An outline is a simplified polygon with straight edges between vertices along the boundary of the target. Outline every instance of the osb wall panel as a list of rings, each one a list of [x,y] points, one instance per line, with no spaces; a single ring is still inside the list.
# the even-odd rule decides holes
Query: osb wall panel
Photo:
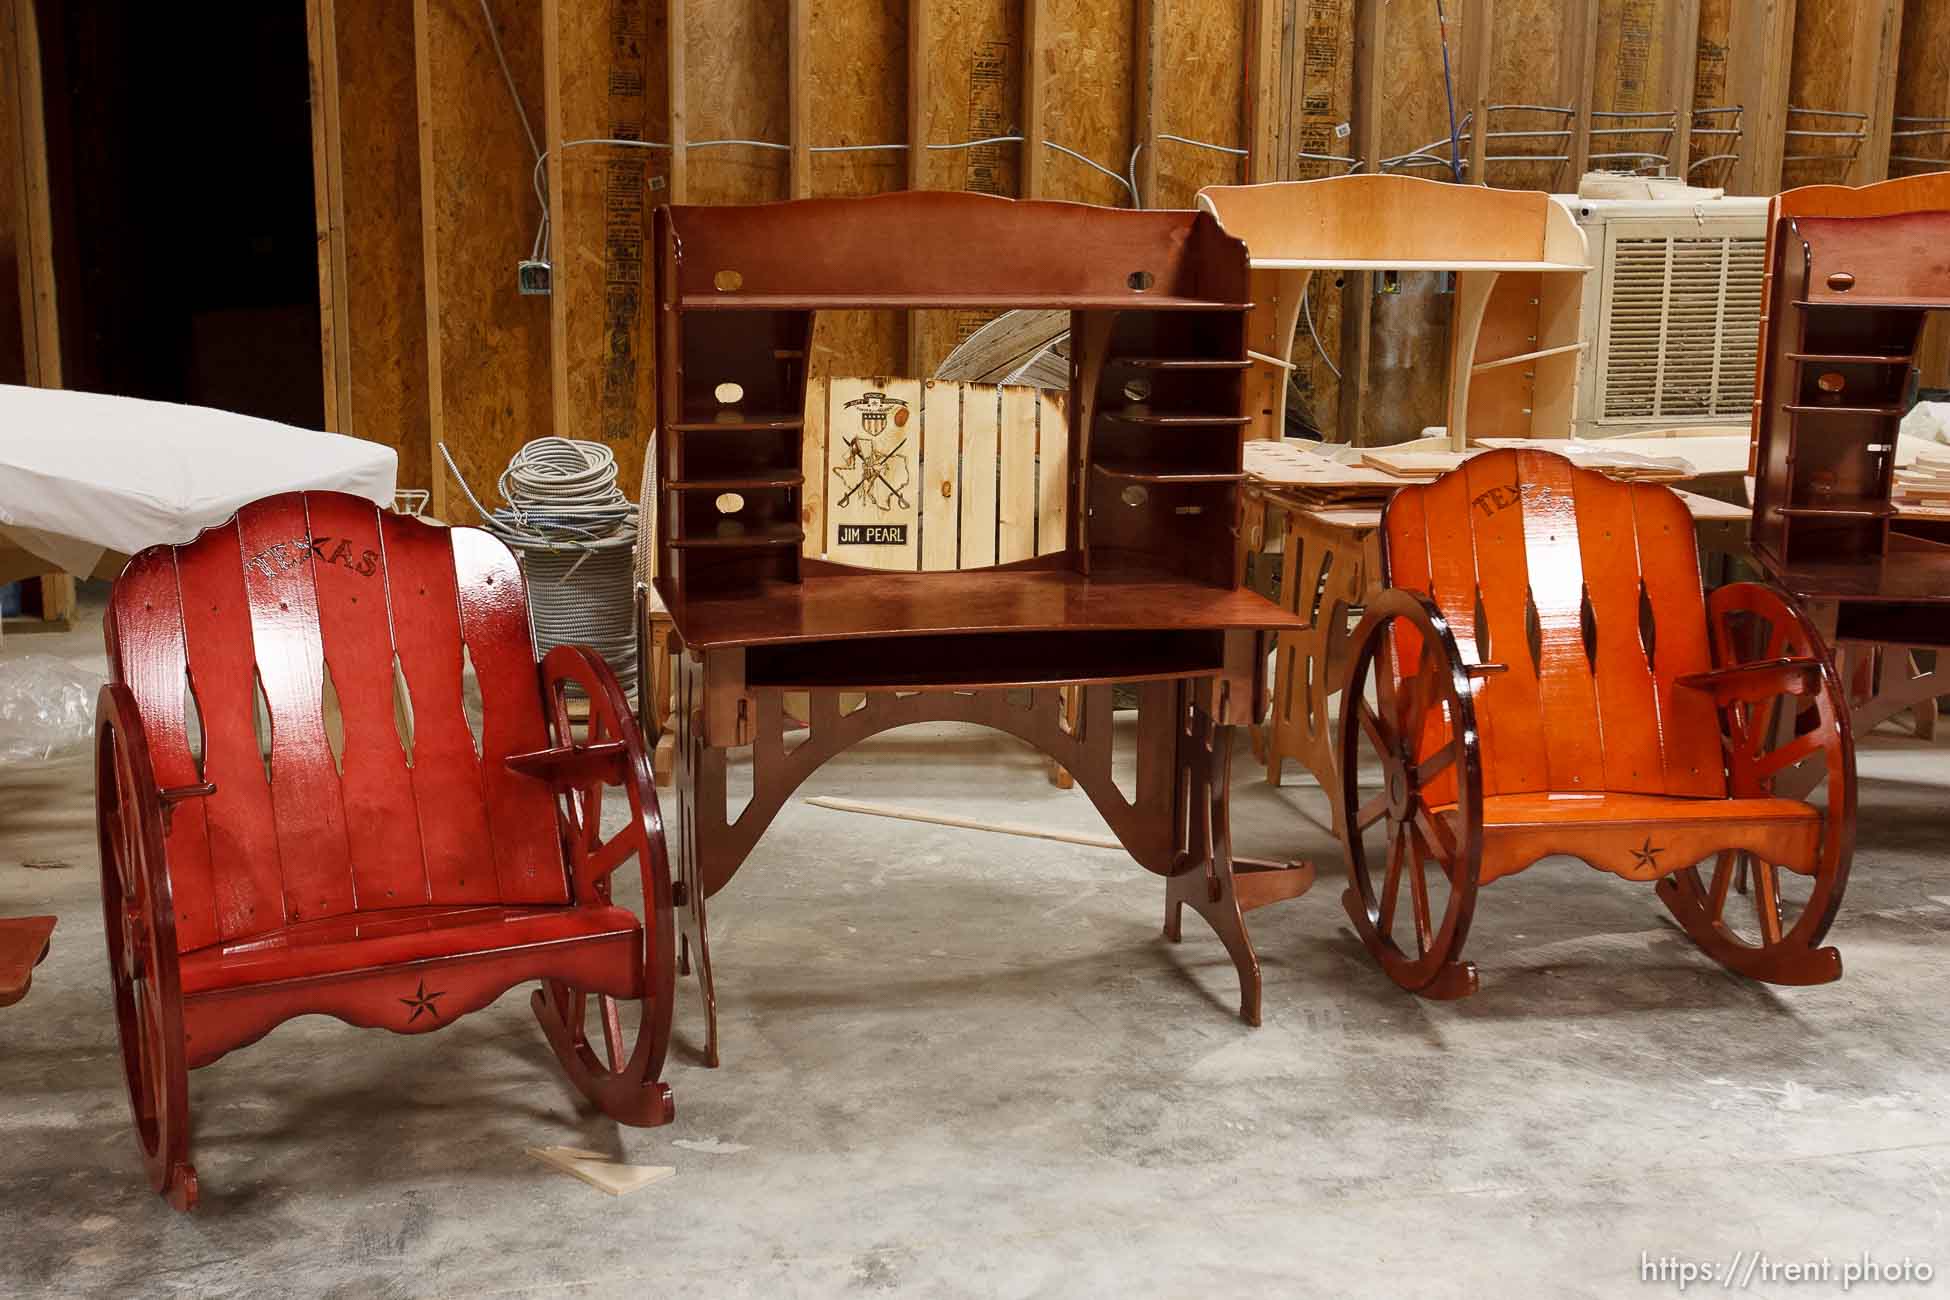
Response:
[[[1157,12],[1160,69],[1157,121],[1159,131],[1233,149],[1244,147],[1245,39],[1251,7],[1247,0],[1161,0]],[[1245,158],[1172,141],[1160,141],[1156,160],[1156,206],[1190,207],[1199,188],[1211,184],[1237,184],[1246,180]]]
[[[647,255],[651,208],[668,194],[669,153],[611,145],[584,145],[563,150],[560,160],[560,193],[552,196],[552,280],[558,352],[554,363],[559,433],[608,445],[618,458],[621,483],[639,482],[644,440],[654,421],[654,371]],[[558,5],[560,132],[563,139],[668,139],[666,35],[663,6],[643,0],[599,0]]]
[[[929,19],[925,124],[927,143],[946,144],[1020,133],[1023,86],[1021,0],[933,0]],[[926,151],[921,163],[923,188],[963,190],[1007,196],[1021,195],[1021,158],[1027,144],[1003,143],[964,149]],[[917,314],[915,372],[931,373],[954,346],[992,317],[982,312],[926,312]]]
[[[1679,105],[1665,103],[1665,33],[1669,0],[1607,0],[1599,6],[1599,26],[1593,88],[1593,110],[1627,112],[1677,109]],[[1637,138],[1613,137],[1631,140],[1631,147],[1645,147]],[[1608,147],[1594,142],[1594,153]]]
[[[808,96],[811,107],[806,124],[811,146],[902,143],[907,137],[907,0],[809,0]],[[813,374],[882,374],[896,371],[904,344],[904,317],[894,312],[826,313],[818,316],[809,367]],[[905,187],[907,161],[903,150],[811,155],[811,190],[815,196],[872,194]]]
[[[432,436],[443,440],[477,494],[491,493],[493,483],[520,445],[552,431],[548,299],[517,294],[513,262],[529,250],[540,214],[532,182],[533,156],[486,35],[480,5],[472,0],[415,0],[422,211],[432,221],[425,238]],[[503,3],[494,14],[513,77],[537,125],[543,99],[540,7]],[[465,517],[448,506],[459,498],[444,470],[433,478],[435,511],[445,518]]]
[[[787,4],[782,0],[694,0],[685,7],[687,139],[753,139],[785,144],[788,138],[787,67]],[[788,155],[778,150],[738,146],[691,150],[687,156],[689,203],[727,203],[767,201],[788,197]]]
[[[1046,0],[1047,37],[1043,54],[1048,77],[1047,138],[1121,175],[1127,172],[1133,142],[1133,52],[1135,45],[1134,6],[1127,0]],[[1067,156],[1049,150],[1045,163],[1047,196],[1121,207],[1131,207],[1130,193],[1123,185]]]
[[[338,431],[394,446],[399,454],[398,484],[404,488],[430,488],[435,472],[430,436],[424,233],[421,220],[420,147],[417,135],[413,9],[390,0],[335,0],[333,10],[339,79],[340,186],[346,271],[344,301],[335,304],[335,324],[349,353],[350,409],[339,413]]]
[[[1492,104],[1521,104],[1570,108],[1570,96],[1564,94],[1564,64],[1575,57],[1573,47],[1576,25],[1569,6],[1553,0],[1507,0],[1495,6],[1487,99]],[[1521,154],[1539,157],[1538,161],[1494,162],[1486,165],[1487,183],[1506,188],[1561,190],[1568,186],[1569,163],[1547,159],[1568,154],[1568,137],[1552,136],[1487,141],[1486,154],[1504,156]],[[1557,113],[1504,112],[1491,115],[1491,130],[1562,131],[1570,126],[1569,118]]]

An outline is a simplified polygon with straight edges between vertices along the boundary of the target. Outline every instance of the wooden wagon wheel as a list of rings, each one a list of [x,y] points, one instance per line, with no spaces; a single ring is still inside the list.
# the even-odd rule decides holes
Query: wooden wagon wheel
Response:
[[[670,1040],[675,979],[674,919],[667,850],[652,777],[633,715],[612,673],[581,647],[561,647],[550,652],[542,665],[556,744],[588,749],[621,742],[625,753],[621,783],[630,810],[626,822],[606,839],[601,830],[604,781],[594,778],[559,791],[566,849],[574,887],[608,903],[611,895],[610,873],[634,856],[639,864],[643,894],[643,995],[635,1028],[627,1027],[621,1000],[603,993],[590,994],[563,981],[548,979],[532,998],[534,1010],[567,1075],[590,1101],[619,1122],[641,1125],[668,1123],[674,1112],[669,1086],[660,1079]],[[577,687],[590,704],[586,733],[578,740],[567,707],[567,686]],[[593,1042],[589,1022],[592,1008],[598,1024]]]
[[[105,928],[114,1006],[129,1098],[137,1136],[151,1186],[179,1210],[193,1209],[198,1197],[197,1173],[189,1161],[189,1104],[177,943],[169,884],[163,857],[162,805],[132,699],[124,686],[105,686],[98,702],[96,737],[96,796]]]
[[[1457,960],[1473,914],[1482,850],[1481,767],[1469,675],[1452,634],[1433,603],[1408,591],[1389,590],[1371,602],[1352,639],[1337,740],[1339,823],[1351,881],[1342,901],[1361,939],[1393,980],[1406,989],[1437,998],[1460,997],[1476,989],[1475,966]],[[1366,795],[1360,786],[1364,770],[1380,769],[1382,790]]]
[[[1840,907],[1852,858],[1856,773],[1846,696],[1827,650],[1806,615],[1778,590],[1758,583],[1736,583],[1716,589],[1707,600],[1716,667],[1791,658],[1813,658],[1822,664],[1819,691],[1728,704],[1720,709],[1730,795],[1741,798],[1822,796],[1822,824],[1816,859],[1812,864],[1768,863],[1749,853],[1717,854],[1708,879],[1697,864],[1663,878],[1658,894],[1700,948],[1733,971],[1757,979],[1786,984],[1821,983],[1840,977],[1841,963],[1836,949],[1819,947]]]

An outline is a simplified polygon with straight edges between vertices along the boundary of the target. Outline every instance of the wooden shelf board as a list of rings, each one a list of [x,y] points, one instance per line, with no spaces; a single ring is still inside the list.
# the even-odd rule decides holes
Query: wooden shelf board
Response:
[[[1871,406],[1824,406],[1784,403],[1782,409],[1792,414],[1863,416],[1900,416],[1906,413],[1904,408],[1894,404]]]
[[[1792,352],[1785,354],[1790,361],[1805,363],[1819,363],[1843,365],[1852,364],[1908,364],[1914,359],[1912,354],[1893,355],[1889,354],[1833,354]]]
[[[684,294],[676,302],[681,310],[737,311],[900,310],[929,309],[962,310],[1186,311],[1245,312],[1254,304],[1164,295],[1122,294],[1075,296],[1010,295],[870,294],[820,295],[730,293],[709,295]]]
[[[1106,411],[1098,412],[1098,419],[1129,425],[1160,427],[1182,427],[1215,426],[1243,427],[1251,422],[1252,417],[1245,415],[1224,415],[1193,412],[1140,412]]]
[[[1770,574],[1793,594],[1804,597],[1848,601],[1886,601],[1950,605],[1950,553],[1902,550],[1884,557],[1870,556],[1850,560],[1819,563],[1807,562],[1784,565],[1769,551],[1757,547],[1756,554]]]
[[[1460,271],[1549,272],[1571,274],[1586,274],[1592,269],[1587,265],[1549,261],[1516,261],[1474,260],[1458,261],[1317,259],[1307,258],[1251,258],[1251,269],[1293,270],[1418,271]]]
[[[669,491],[736,491],[796,488],[803,486],[803,474],[792,474],[763,477],[730,477],[690,480],[669,480],[662,486]]]
[[[1092,463],[1091,470],[1108,478],[1131,482],[1166,485],[1175,484],[1196,484],[1242,482],[1245,477],[1244,472],[1218,472],[1151,470],[1129,467],[1115,462],[1099,460]]]
[[[1896,508],[1887,501],[1876,501],[1863,499],[1851,504],[1839,504],[1828,506],[1778,506],[1779,514],[1793,518],[1885,518],[1897,513]]]
[[[1245,370],[1252,364],[1250,359],[1154,357],[1114,357],[1106,364],[1145,369],[1181,370]]]
[[[783,547],[796,547],[803,543],[805,533],[797,528],[782,528],[758,532],[733,535],[702,537],[673,537],[668,540],[671,547],[682,549],[761,549]]]
[[[926,636],[976,632],[1155,631],[1228,628],[1300,630],[1306,621],[1250,590],[1214,587],[1165,573],[1124,571],[1087,577],[1073,570],[980,569],[924,573],[876,571],[813,575],[798,583],[775,582],[690,600],[677,599],[661,577],[657,583],[683,643],[694,649],[896,635]]]
[[[762,413],[748,415],[733,408],[714,414],[687,414],[685,418],[668,426],[675,432],[696,432],[781,431],[803,428],[803,415],[799,413]]]

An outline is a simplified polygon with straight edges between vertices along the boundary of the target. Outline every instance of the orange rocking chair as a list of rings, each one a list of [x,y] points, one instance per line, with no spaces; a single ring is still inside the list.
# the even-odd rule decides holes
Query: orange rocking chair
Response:
[[[1703,597],[1692,521],[1683,501],[1663,486],[1621,484],[1543,451],[1500,450],[1479,455],[1430,484],[1399,491],[1382,516],[1384,594],[1368,604],[1353,638],[1338,739],[1340,820],[1351,880],[1343,901],[1366,947],[1402,988],[1443,999],[1475,991],[1476,967],[1461,959],[1479,887],[1551,855],[1568,855],[1632,881],[1650,881],[1678,923],[1706,953],[1737,973],[1777,984],[1816,984],[1840,977],[1839,953],[1820,946],[1842,900],[1852,852],[1856,776],[1846,703],[1826,645],[1793,601],[1771,586],[1738,582]],[[1791,771],[1807,798],[1775,797],[1773,783]]]

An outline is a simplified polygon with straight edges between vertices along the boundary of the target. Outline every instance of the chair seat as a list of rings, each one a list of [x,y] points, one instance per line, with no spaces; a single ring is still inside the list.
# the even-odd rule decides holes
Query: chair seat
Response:
[[[1602,822],[1606,824],[1684,825],[1705,821],[1797,821],[1818,819],[1820,810],[1800,800],[1777,798],[1706,798],[1607,792],[1585,793],[1546,792],[1486,796],[1483,801],[1485,826],[1502,828],[1574,822]]]
[[[1814,869],[1821,826],[1821,809],[1802,801],[1782,798],[1701,798],[1613,792],[1536,792],[1485,796],[1482,800],[1484,847],[1480,880],[1484,883],[1520,870],[1541,857],[1564,853],[1631,880],[1654,880],[1726,850],[1747,850],[1774,864],[1801,873]],[[1435,810],[1452,832],[1455,826],[1454,806]]]
[[[641,930],[637,916],[627,909],[608,905],[534,907],[536,906],[430,906],[345,915],[297,924],[273,933],[184,953],[180,964],[183,993],[187,996],[255,986],[276,981],[353,975],[410,962],[461,959],[509,951],[633,937]]]

